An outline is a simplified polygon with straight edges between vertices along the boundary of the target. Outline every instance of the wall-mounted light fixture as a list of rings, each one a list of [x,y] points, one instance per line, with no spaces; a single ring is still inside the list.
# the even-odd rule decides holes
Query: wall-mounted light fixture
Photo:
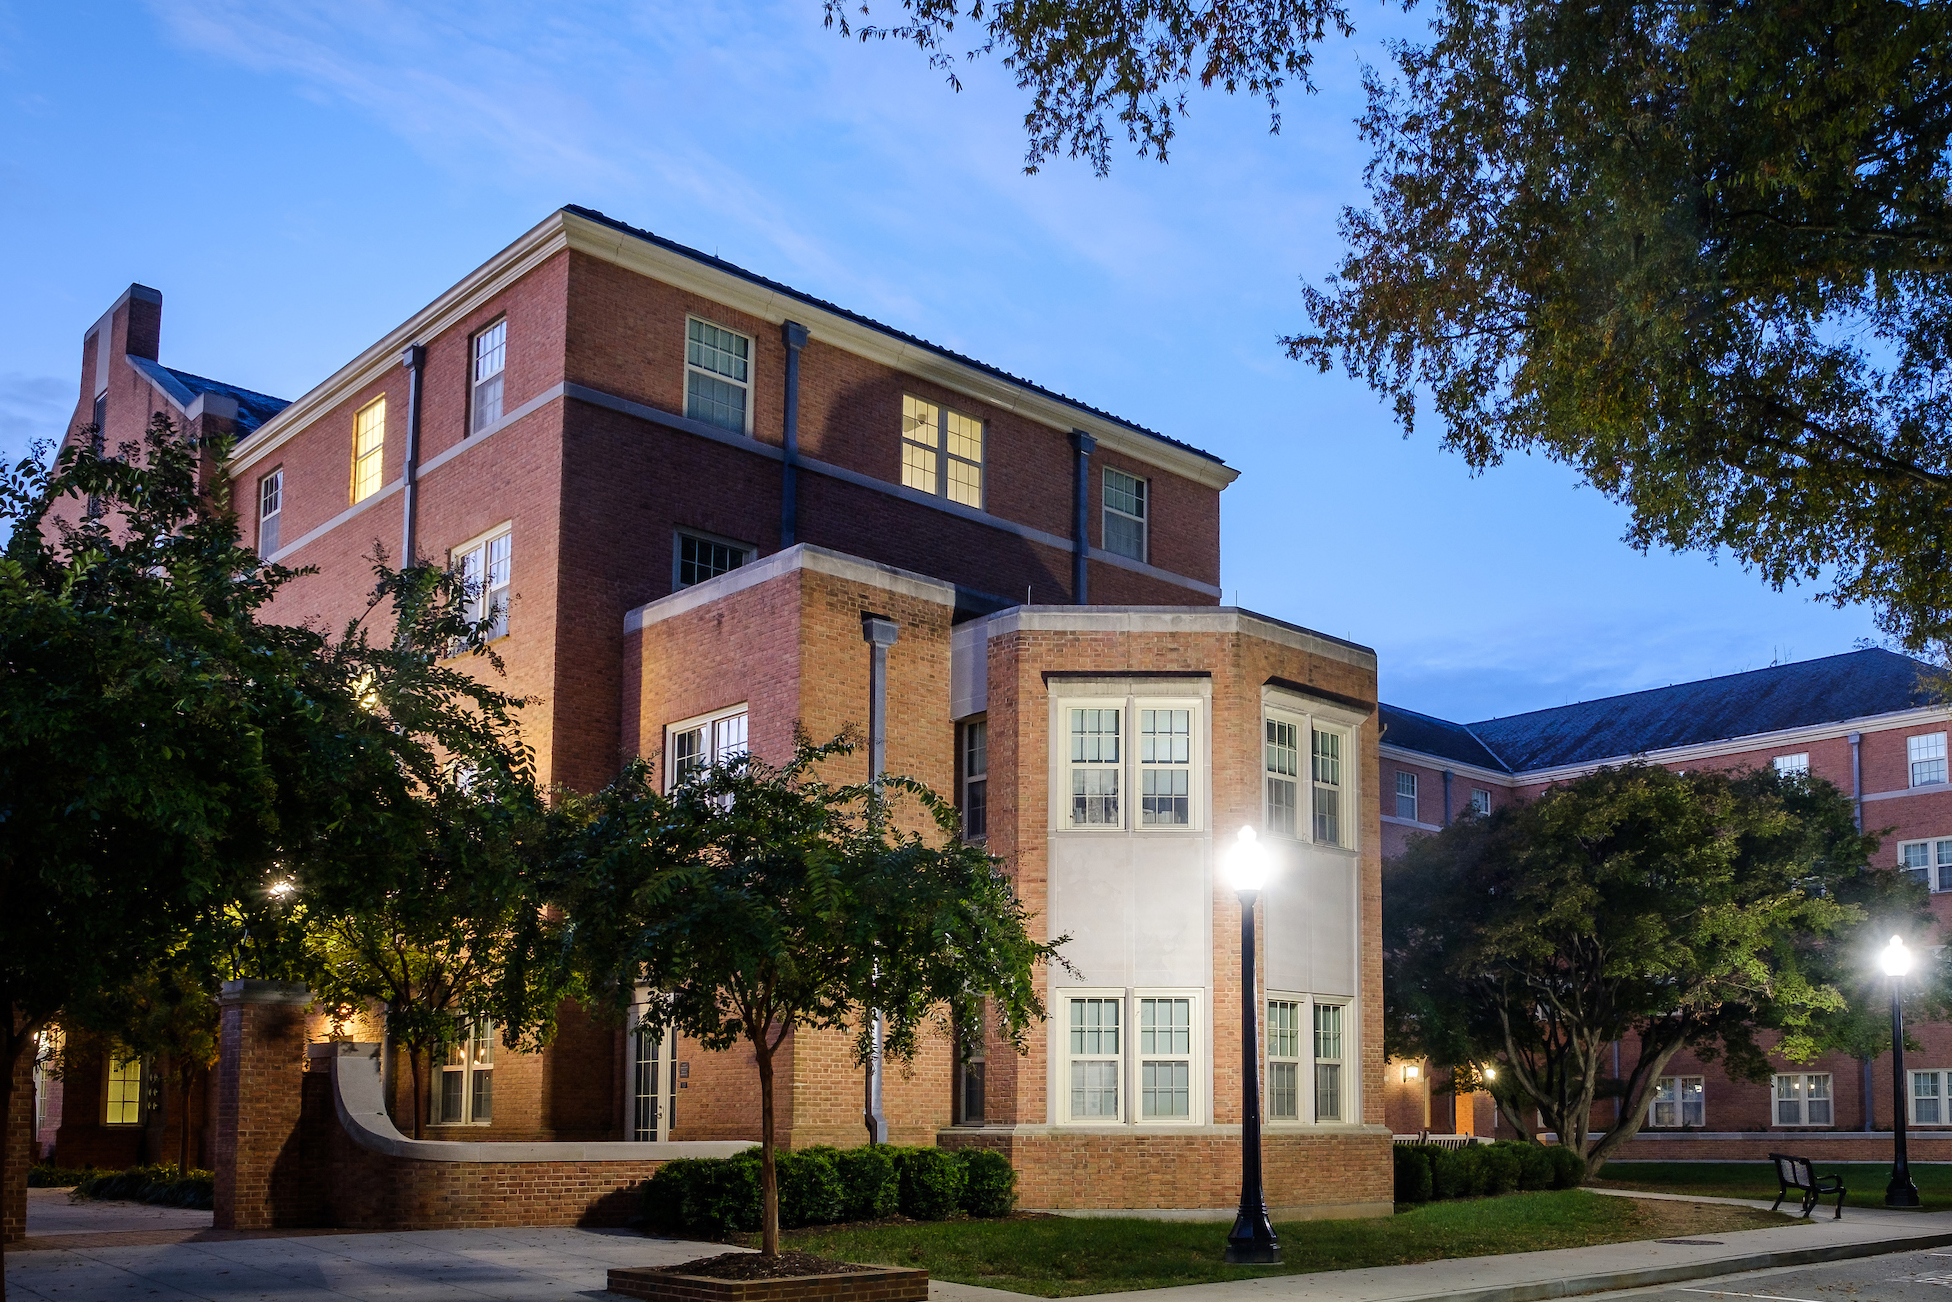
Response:
[[[1419,1078],[1420,1072],[1420,1067],[1414,1063],[1403,1067],[1403,1080],[1406,1082],[1413,1081]]]

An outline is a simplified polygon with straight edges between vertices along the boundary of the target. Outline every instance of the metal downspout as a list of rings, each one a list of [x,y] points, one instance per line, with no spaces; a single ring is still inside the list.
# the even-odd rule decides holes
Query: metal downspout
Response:
[[[1069,436],[1075,454],[1074,516],[1073,533],[1073,604],[1084,605],[1088,600],[1088,565],[1090,549],[1088,539],[1089,491],[1089,459],[1096,446],[1096,439],[1081,429],[1074,429]]]
[[[869,722],[870,780],[878,786],[885,769],[887,702],[887,652],[899,637],[899,626],[894,620],[864,612],[862,616],[863,638],[871,647],[870,705]],[[883,1105],[882,1024],[878,1010],[870,1010],[872,1047],[866,1069],[864,1119],[870,1143],[887,1143],[888,1131]]]
[[[1447,769],[1441,771],[1443,794],[1443,824],[1448,827],[1452,821],[1452,794],[1453,772]]]
[[[404,452],[402,495],[403,508],[402,541],[398,566],[403,569],[413,566],[416,559],[416,536],[418,447],[421,421],[421,394],[426,350],[423,345],[413,344],[401,351],[401,366],[409,372],[409,383],[406,442]]]
[[[808,327],[789,320],[781,324],[782,338],[787,350],[784,388],[782,487],[782,506],[780,544],[781,550],[795,545],[797,538],[797,474],[799,387],[801,352],[809,337]]]

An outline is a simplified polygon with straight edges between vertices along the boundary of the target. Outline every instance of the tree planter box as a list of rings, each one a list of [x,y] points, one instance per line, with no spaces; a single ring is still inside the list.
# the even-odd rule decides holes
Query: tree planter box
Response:
[[[659,1302],[926,1302],[928,1294],[927,1270],[883,1267],[874,1267],[860,1271],[759,1280],[734,1280],[676,1274],[647,1268],[615,1268],[608,1271],[607,1290],[612,1293]]]

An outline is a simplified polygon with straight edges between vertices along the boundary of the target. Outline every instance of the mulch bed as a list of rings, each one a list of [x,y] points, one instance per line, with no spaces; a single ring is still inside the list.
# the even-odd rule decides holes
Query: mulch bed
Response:
[[[783,1252],[772,1258],[751,1251],[723,1254],[667,1267],[656,1268],[656,1273],[695,1276],[733,1280],[759,1280],[863,1272],[881,1268],[837,1261],[802,1252]]]

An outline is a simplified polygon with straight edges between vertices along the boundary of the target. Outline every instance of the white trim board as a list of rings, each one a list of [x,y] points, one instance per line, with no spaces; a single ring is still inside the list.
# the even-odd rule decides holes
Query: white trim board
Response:
[[[802,570],[825,574],[953,608],[955,601],[955,586],[924,576],[808,544],[798,544],[628,611],[622,622],[626,635],[795,571]]]

